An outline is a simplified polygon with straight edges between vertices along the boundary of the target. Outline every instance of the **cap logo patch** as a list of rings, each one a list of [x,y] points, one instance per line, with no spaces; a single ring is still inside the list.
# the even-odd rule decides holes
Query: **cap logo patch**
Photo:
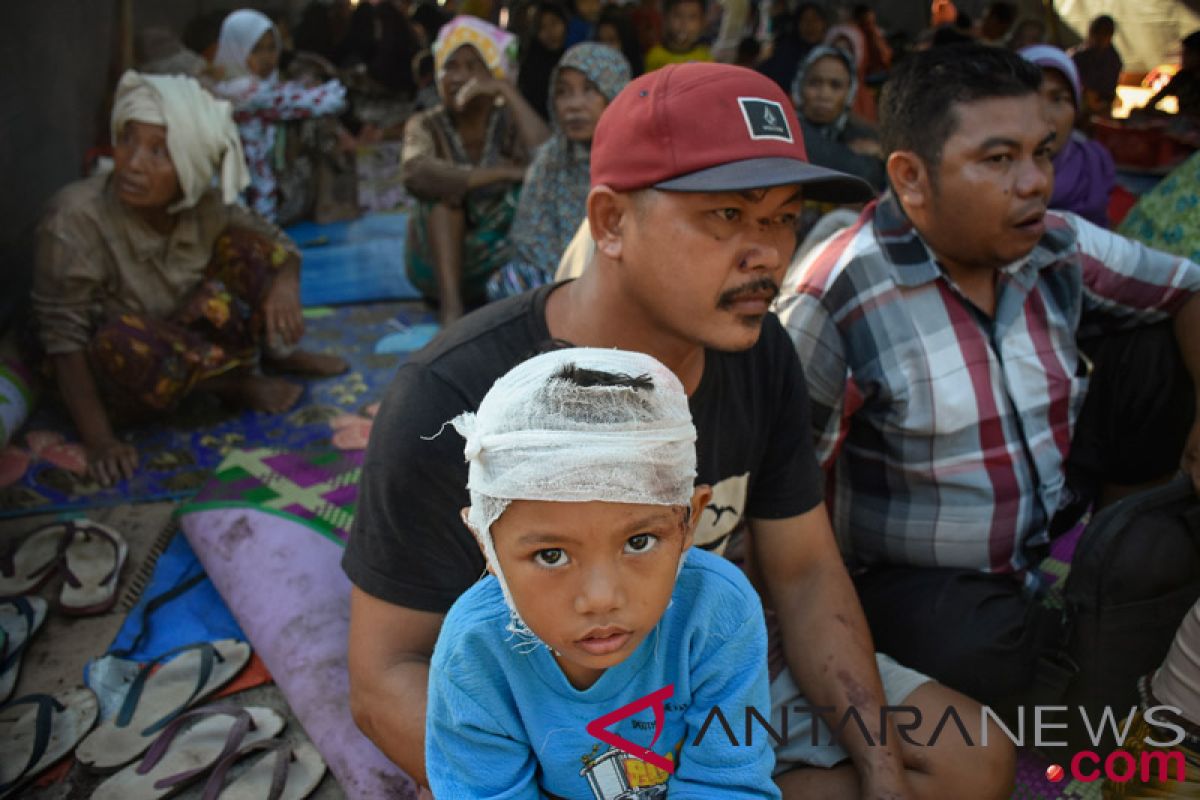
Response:
[[[761,98],[739,97],[738,101],[751,139],[755,140],[770,139],[794,143],[793,137],[784,107],[779,102]]]

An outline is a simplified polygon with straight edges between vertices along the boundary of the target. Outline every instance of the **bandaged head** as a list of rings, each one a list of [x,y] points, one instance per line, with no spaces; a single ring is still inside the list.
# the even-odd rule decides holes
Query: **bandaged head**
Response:
[[[696,474],[695,430],[684,389],[674,374],[651,356],[625,351],[574,347],[546,353],[521,363],[496,381],[474,413],[463,413],[450,422],[464,436],[471,504],[467,517],[512,612],[518,632],[525,633],[497,558],[491,527],[512,500],[568,502],[603,502],[687,507],[692,499]]]
[[[238,130],[232,119],[232,108],[229,102],[213,98],[194,78],[174,75],[145,75],[127,70],[118,84],[112,113],[111,130],[114,144],[119,141],[126,123],[133,121],[166,127],[167,148],[182,191],[182,198],[167,209],[171,214],[192,207],[212,184],[216,174],[225,204],[235,203],[239,194],[250,182]]]

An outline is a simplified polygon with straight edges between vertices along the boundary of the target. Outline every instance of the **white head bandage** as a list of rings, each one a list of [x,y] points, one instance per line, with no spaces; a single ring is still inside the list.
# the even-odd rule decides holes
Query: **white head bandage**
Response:
[[[648,355],[616,350],[573,348],[548,352],[521,363],[495,382],[475,413],[463,413],[450,422],[466,440],[465,455],[469,463],[468,487],[472,503],[467,516],[514,615],[514,630],[523,635],[529,631],[519,619],[496,555],[490,527],[513,499],[567,502],[603,501],[616,503],[686,506],[691,502],[696,474],[696,433],[683,387],[671,371]]]

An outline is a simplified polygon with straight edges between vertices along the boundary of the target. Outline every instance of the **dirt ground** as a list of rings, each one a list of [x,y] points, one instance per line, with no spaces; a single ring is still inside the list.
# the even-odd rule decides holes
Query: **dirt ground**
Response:
[[[161,502],[89,510],[86,516],[120,531],[129,543],[129,556],[121,576],[117,605],[105,614],[78,618],[61,615],[51,608],[45,623],[29,644],[13,696],[18,697],[31,693],[54,693],[83,684],[83,668],[89,659],[102,655],[114,639],[128,612],[136,603],[153,570],[155,560],[176,530],[172,517],[175,503]],[[27,788],[20,796],[29,800],[83,800],[105,776],[94,775],[75,763],[63,780],[50,786]],[[303,740],[305,734],[278,688],[271,684],[233,695],[234,700],[249,705],[265,705],[280,711],[289,722],[283,734],[292,741]],[[0,551],[6,550],[12,542],[31,530],[54,520],[56,515],[41,515],[0,521]],[[315,800],[332,800],[346,796],[329,772],[311,797]],[[176,796],[185,800],[196,800],[202,796],[202,782]],[[56,585],[52,582],[39,593],[50,602]],[[232,770],[227,781],[237,774]]]

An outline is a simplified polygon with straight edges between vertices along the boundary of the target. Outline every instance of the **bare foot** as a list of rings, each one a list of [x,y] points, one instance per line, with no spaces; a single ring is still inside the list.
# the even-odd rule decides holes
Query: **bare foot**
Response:
[[[296,350],[289,355],[281,358],[275,358],[264,356],[264,362],[273,369],[294,374],[298,374],[319,377],[328,377],[342,374],[348,370],[349,366],[345,360],[335,355],[300,350]]]
[[[248,375],[233,377],[224,376],[209,381],[205,387],[227,401],[243,408],[270,413],[280,413],[289,409],[298,401],[303,391],[303,387],[281,378],[258,375]]]
[[[272,413],[280,413],[289,409],[298,401],[303,392],[303,386],[280,378],[256,375],[247,378],[241,383],[242,402],[250,409]]]

